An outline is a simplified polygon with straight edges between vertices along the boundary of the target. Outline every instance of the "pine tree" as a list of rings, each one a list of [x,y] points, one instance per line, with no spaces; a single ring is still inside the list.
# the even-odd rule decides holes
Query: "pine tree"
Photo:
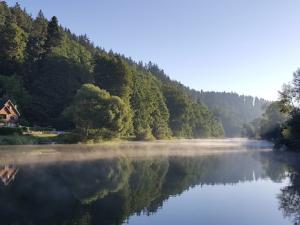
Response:
[[[45,44],[45,48],[47,53],[50,53],[52,48],[57,47],[60,43],[62,39],[62,35],[59,27],[57,18],[54,15],[49,22],[47,28],[47,38]]]
[[[6,19],[5,23],[0,32],[0,68],[2,73],[7,75],[20,72],[18,70],[19,66],[23,63],[25,56],[25,51],[27,39],[26,33],[18,26],[13,18],[11,17]]]

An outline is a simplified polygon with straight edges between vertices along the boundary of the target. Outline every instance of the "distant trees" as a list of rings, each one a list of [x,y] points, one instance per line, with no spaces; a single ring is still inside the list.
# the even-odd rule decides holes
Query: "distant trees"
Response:
[[[130,120],[131,120],[128,107],[126,105],[120,98],[116,96],[111,96],[106,90],[102,90],[98,87],[91,84],[85,84],[78,90],[73,102],[70,107],[65,109],[65,116],[70,118],[70,120],[74,123],[77,133],[84,139],[92,139],[117,137],[128,133],[128,129],[130,129]]]
[[[198,99],[212,111],[217,120],[224,126],[225,136],[230,137],[240,137],[243,130],[243,124],[249,123],[255,119],[261,117],[265,110],[271,102],[265,100],[250,96],[239,95],[235,93],[215,92],[206,92],[202,91],[200,92],[193,90],[189,90],[193,98]]]
[[[165,73],[165,72],[156,65],[150,62],[144,66],[149,71],[159,80],[164,84],[168,85],[172,84],[177,91],[182,91],[186,96],[187,94],[188,99],[200,104],[203,112],[208,108],[209,112],[212,112],[211,116],[217,120],[222,126],[222,132],[225,136],[230,137],[241,137],[243,129],[243,124],[250,122],[256,118],[261,117],[270,102],[256,97],[240,95],[236,93],[215,92],[213,91],[208,92],[202,91],[197,91],[189,88],[176,81],[172,81]],[[138,65],[143,68],[143,64]]]

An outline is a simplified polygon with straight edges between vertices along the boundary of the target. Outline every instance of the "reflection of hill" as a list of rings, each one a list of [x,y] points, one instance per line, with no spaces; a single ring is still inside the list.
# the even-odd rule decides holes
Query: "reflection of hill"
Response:
[[[152,158],[136,160],[124,157],[106,160],[85,161],[81,163],[77,162],[62,163],[54,165],[47,165],[23,166],[15,182],[7,187],[0,187],[0,211],[1,221],[6,225],[19,224],[47,225],[58,224],[120,224],[134,213],[146,212],[150,213],[154,212],[172,195],[177,195],[195,185],[234,184],[238,182],[249,181],[267,176],[265,168],[252,154],[257,154],[258,158],[260,153],[235,153],[231,154],[190,157]]]

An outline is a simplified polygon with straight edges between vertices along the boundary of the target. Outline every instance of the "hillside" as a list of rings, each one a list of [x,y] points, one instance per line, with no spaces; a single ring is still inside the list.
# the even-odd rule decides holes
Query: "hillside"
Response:
[[[188,138],[211,137],[216,137],[224,135],[223,125],[227,135],[233,135],[229,132],[227,121],[240,121],[237,126],[241,127],[243,123],[261,115],[259,106],[264,104],[265,100],[259,100],[255,107],[242,108],[230,98],[225,105],[210,99],[211,93],[193,91],[166,76],[162,70],[152,63],[145,64],[135,62],[127,57],[95,46],[86,35],[75,35],[68,29],[60,26],[56,17],[47,20],[41,11],[35,18],[31,16],[17,4],[13,7],[8,7],[5,2],[0,2],[0,97],[12,99],[17,105],[22,115],[21,125],[36,126],[51,127],[62,130],[72,130],[88,139],[92,139],[100,136],[106,138],[121,136],[125,137],[133,135],[139,139],[168,138],[172,136]],[[221,98],[226,99],[227,93],[220,93]],[[231,115],[230,120],[223,115]],[[241,101],[241,95],[236,101]],[[246,97],[249,103],[251,97]],[[234,105],[238,108],[227,107]]]
[[[250,96],[244,95],[240,95],[236,93],[231,93],[211,91],[198,91],[185,86],[180,83],[176,81],[171,80],[168,75],[164,74],[166,73],[156,65],[150,62],[147,66],[150,71],[160,80],[164,83],[171,83],[181,89],[185,92],[195,101],[206,106],[213,114],[216,119],[222,124],[225,132],[225,136],[230,137],[236,137],[240,136],[243,130],[243,125],[249,123],[258,118],[261,118],[266,109],[270,104],[271,102],[261,98]]]

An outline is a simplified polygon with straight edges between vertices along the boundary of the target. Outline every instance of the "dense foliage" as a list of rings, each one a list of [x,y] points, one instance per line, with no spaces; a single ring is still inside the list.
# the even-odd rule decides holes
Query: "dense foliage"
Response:
[[[268,140],[275,141],[280,138],[282,134],[283,124],[287,121],[288,117],[288,113],[284,113],[282,110],[282,104],[280,101],[276,101],[269,105],[264,113],[261,118],[258,118],[254,120],[250,123],[248,124],[244,124],[243,128],[244,130],[242,135],[247,136],[253,138],[260,138]]]
[[[286,148],[299,151],[300,147],[300,81],[300,69],[294,73],[294,77],[292,82],[288,85],[284,85],[283,90],[280,92],[281,96],[279,101],[273,103],[268,106],[262,118],[256,119],[249,124],[245,124],[244,129],[244,135],[249,137],[260,138],[266,139],[275,142],[278,148]]]
[[[289,116],[287,120],[284,124],[282,131],[282,135],[281,144],[285,145],[290,149],[300,151],[300,107],[299,109],[300,103],[300,70],[297,70],[294,74],[293,81],[288,85],[284,86],[283,90],[281,93],[281,104],[282,106],[281,111],[288,114]]]
[[[8,7],[5,2],[0,2],[0,91],[1,97],[11,98],[18,105],[22,115],[22,121],[29,125],[45,126],[65,130],[71,130],[86,127],[114,130],[114,136],[126,136],[133,135],[139,139],[168,138],[172,136],[188,138],[209,137],[216,137],[224,135],[224,127],[226,136],[240,136],[241,124],[248,120],[254,119],[261,113],[260,108],[266,102],[256,99],[254,106],[252,97],[239,96],[235,99],[227,96],[233,94],[219,93],[222,104],[209,97],[213,93],[196,92],[171,79],[157,66],[152,63],[145,64],[136,62],[124,56],[95,47],[85,35],[76,36],[67,29],[60,26],[58,20],[55,16],[48,21],[40,11],[34,19],[17,4],[12,7]],[[90,104],[81,92],[84,84],[94,85],[94,92],[98,87],[103,96],[94,101],[100,103],[103,99],[108,105],[103,113],[115,115],[117,107],[122,113],[126,111],[126,115],[117,115],[126,118],[126,129],[112,128],[107,124],[101,128],[98,123],[102,114],[97,112],[90,118],[79,118],[80,115],[91,113],[88,108],[85,113],[79,104]],[[62,113],[71,110],[78,111],[77,115],[70,113]],[[87,125],[82,124],[86,119],[90,120]]]
[[[64,113],[73,123],[79,135],[89,139],[97,139],[98,137],[109,138],[128,134],[130,131],[130,123],[131,119],[129,111],[127,106],[119,97],[115,96],[111,96],[108,92],[97,87],[92,84],[85,84],[78,90],[73,102],[70,107],[66,108]]]

